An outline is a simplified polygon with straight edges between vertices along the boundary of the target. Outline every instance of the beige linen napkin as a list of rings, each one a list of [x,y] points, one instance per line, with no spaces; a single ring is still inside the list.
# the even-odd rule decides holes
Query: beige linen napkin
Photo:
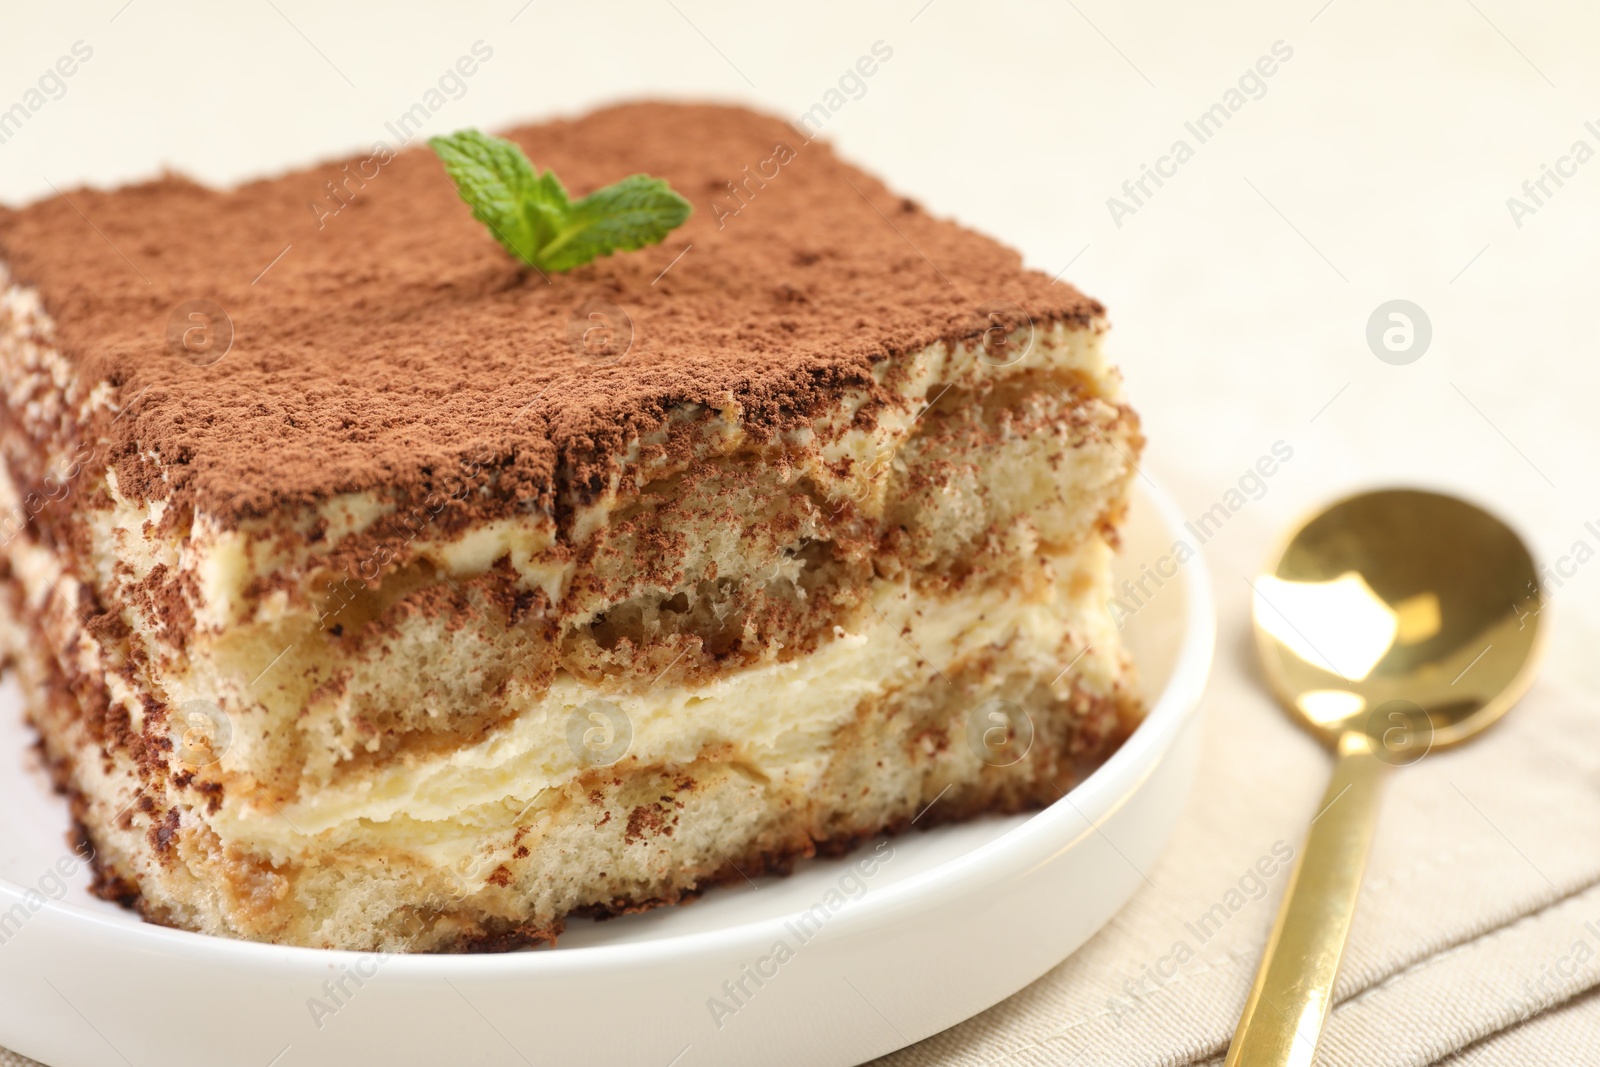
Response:
[[[1317,1064],[1360,1066],[1600,1063],[1600,997],[1585,992],[1600,982],[1600,705],[1542,680],[1503,722],[1463,749],[1435,752],[1393,775]],[[1288,874],[1276,857],[1299,842],[1322,802],[1329,756],[1282,715],[1265,694],[1248,640],[1249,586],[1245,583],[1265,539],[1251,536],[1209,561],[1219,605],[1219,653],[1205,704],[1208,718],[1203,760],[1191,802],[1164,857],[1146,874],[1150,882],[1086,947],[1028,988],[978,1017],[877,1062],[886,1067],[1220,1064],[1250,985]]]
[[[1318,1063],[1330,1067],[1600,1063],[1600,995],[1586,992],[1600,983],[1600,705],[1547,681],[1539,683],[1505,721],[1464,749],[1431,754],[1393,775]],[[1145,874],[1150,883],[1081,951],[1025,990],[975,1018],[880,1061],[881,1067],[1034,1067],[1219,1064],[1244,1001],[1287,876],[1284,862],[1320,806],[1329,768],[1328,754],[1286,720],[1264,693],[1249,644],[1247,583],[1267,536],[1256,532],[1207,546],[1219,605],[1219,652],[1207,697],[1205,749],[1193,796],[1164,857]],[[0,1050],[0,1067],[25,1067],[33,1062]]]

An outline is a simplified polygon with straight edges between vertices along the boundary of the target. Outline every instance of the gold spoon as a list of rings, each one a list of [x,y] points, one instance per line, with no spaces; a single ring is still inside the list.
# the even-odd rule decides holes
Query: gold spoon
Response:
[[[1365,493],[1337,502],[1308,520],[1292,534],[1270,570],[1256,578],[1253,615],[1259,655],[1270,687],[1294,719],[1338,752],[1332,778],[1293,871],[1249,998],[1228,1052],[1226,1067],[1310,1065],[1328,1009],[1375,826],[1381,784],[1392,767],[1414,763],[1432,749],[1461,743],[1498,720],[1531,685],[1542,644],[1540,580],[1533,558],[1519,537],[1499,519],[1460,499],[1426,491],[1398,489]]]

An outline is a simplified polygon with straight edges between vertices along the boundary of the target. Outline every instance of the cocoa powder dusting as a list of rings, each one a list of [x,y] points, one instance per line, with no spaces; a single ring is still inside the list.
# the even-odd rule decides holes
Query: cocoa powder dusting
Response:
[[[1022,308],[1036,322],[1087,323],[1103,314],[1097,302],[1022,265],[1018,254],[985,237],[933,217],[777,119],[733,107],[642,103],[510,131],[539,168],[553,168],[575,198],[636,171],[664,177],[694,204],[694,216],[658,247],[612,256],[548,279],[515,263],[472,216],[428,149],[362,155],[223,192],[174,176],[109,192],[79,189],[0,216],[0,255],[20,283],[36,287],[57,325],[57,344],[76,372],[75,399],[105,381],[123,418],[102,411],[80,434],[102,440],[123,492],[138,498],[170,497],[227,525],[358,489],[418,497],[470,457],[493,478],[493,496],[551,508],[587,499],[604,487],[619,449],[682,405],[739,406],[747,428],[760,435],[807,422],[849,388],[871,387],[873,365],[943,340],[976,339],[992,324],[983,313],[997,303]],[[231,351],[209,366],[179,357],[167,343],[173,309],[196,299],[224,308],[234,329]]]

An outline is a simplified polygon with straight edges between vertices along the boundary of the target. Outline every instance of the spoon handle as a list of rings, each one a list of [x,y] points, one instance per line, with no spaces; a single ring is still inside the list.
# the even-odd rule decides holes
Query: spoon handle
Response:
[[[1351,922],[1375,826],[1382,784],[1390,767],[1374,755],[1373,743],[1366,733],[1352,729],[1341,736],[1334,771],[1318,814],[1314,818],[1288,885],[1251,992],[1226,1058],[1226,1067],[1281,1067],[1311,1064],[1326,1015]]]

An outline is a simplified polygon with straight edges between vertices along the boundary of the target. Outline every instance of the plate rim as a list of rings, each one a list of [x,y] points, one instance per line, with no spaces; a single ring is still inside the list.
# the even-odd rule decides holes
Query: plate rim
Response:
[[[1182,632],[1171,675],[1139,726],[1110,758],[1054,803],[981,845],[863,896],[831,921],[831,934],[848,939],[909,905],[929,906],[970,889],[975,881],[1002,881],[1008,871],[1035,866],[1040,845],[1049,853],[1065,849],[1113,813],[1152,772],[1189,717],[1198,713],[1214,658],[1216,623],[1212,587],[1203,549],[1192,546],[1194,554],[1178,572],[1185,597]],[[256,967],[297,972],[352,964],[361,958],[382,957],[386,975],[423,979],[493,977],[531,979],[608,971],[619,965],[726,953],[730,948],[768,940],[800,911],[742,921],[713,929],[670,934],[639,941],[525,952],[437,954],[331,949],[234,939],[148,923],[129,923],[64,900],[47,900],[39,910],[80,928],[92,928],[124,949],[185,957],[197,964]],[[1173,498],[1148,475],[1133,490],[1153,508],[1165,532],[1178,539],[1185,522]],[[30,890],[0,876],[0,910],[24,901]],[[1079,833],[1066,833],[1062,824],[1071,819],[1085,824]]]

